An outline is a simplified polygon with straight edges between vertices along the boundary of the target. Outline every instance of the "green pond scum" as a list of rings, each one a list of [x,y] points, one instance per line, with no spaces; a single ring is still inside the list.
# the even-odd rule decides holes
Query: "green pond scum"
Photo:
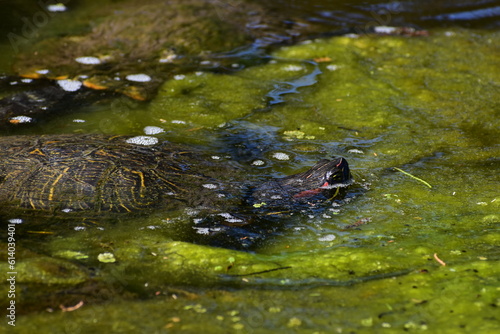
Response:
[[[429,36],[414,37],[367,35],[337,37],[314,40],[276,50],[270,62],[229,74],[198,72],[179,76],[165,82],[151,104],[135,106],[132,118],[112,119],[115,133],[140,133],[147,125],[165,129],[158,137],[206,144],[222,130],[242,121],[276,129],[274,145],[264,154],[265,167],[254,166],[255,174],[283,175],[333,155],[342,155],[349,161],[359,192],[340,208],[332,206],[323,215],[296,217],[282,234],[269,240],[254,252],[242,252],[193,244],[181,239],[170,227],[183,222],[181,212],[158,213],[148,218],[106,226],[79,224],[79,230],[55,226],[52,235],[19,231],[25,237],[17,242],[17,311],[16,332],[86,333],[90,332],[137,333],[399,333],[494,333],[500,329],[500,252],[500,195],[498,191],[500,157],[500,76],[500,33],[453,28],[429,30]],[[99,122],[110,115],[104,109],[85,116],[86,123],[70,122],[74,115],[54,120],[65,132],[100,131]],[[7,307],[7,285],[2,286],[2,307]],[[6,253],[2,253],[1,269],[7,273]],[[284,162],[276,158],[280,151],[291,158]]]

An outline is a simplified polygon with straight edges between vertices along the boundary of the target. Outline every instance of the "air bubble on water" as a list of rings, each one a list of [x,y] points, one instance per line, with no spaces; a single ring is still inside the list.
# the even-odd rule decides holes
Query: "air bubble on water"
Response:
[[[181,80],[185,79],[185,75],[181,74],[177,75],[175,75],[174,78],[176,80]]]
[[[346,152],[350,153],[363,154],[365,153],[361,150],[357,149],[351,149]]]
[[[288,154],[281,152],[277,152],[272,155],[275,159],[282,160],[290,160],[290,158]]]
[[[19,218],[15,218],[13,219],[9,219],[8,222],[12,224],[19,224],[23,223],[23,220]]]
[[[77,231],[82,231],[86,229],[86,227],[84,226],[78,226],[74,227],[74,230]]]
[[[74,119],[73,122],[78,123],[85,123],[86,121],[82,119]]]
[[[220,160],[221,158],[222,157],[218,156],[215,155],[210,157],[214,160]]]
[[[79,90],[82,86],[82,82],[81,82],[77,80],[63,79],[65,80],[58,80],[57,83],[62,89],[66,91],[73,92]]]
[[[44,75],[44,74],[48,74],[49,72],[49,70],[47,69],[40,69],[42,70],[37,70],[36,73]]]
[[[57,3],[55,4],[51,4],[47,6],[47,10],[50,12],[63,12],[67,10],[67,7],[62,3]]]
[[[202,185],[204,188],[211,189],[216,189],[217,187],[217,185],[213,184],[204,184]]]
[[[126,76],[126,79],[130,81],[137,82],[148,82],[152,80],[152,79],[149,75],[145,74],[131,74]]]
[[[145,146],[154,145],[158,143],[158,138],[149,136],[135,136],[137,137],[132,137],[126,140],[127,143],[132,144],[143,145]]]
[[[339,69],[339,66],[338,65],[330,64],[331,65],[327,65],[326,68],[331,71],[334,71]]]
[[[172,120],[171,123],[176,124],[186,124],[186,122],[181,120]]]
[[[61,211],[67,213],[74,211],[73,210],[69,208],[64,208],[66,209],[62,209]]]
[[[101,64],[101,60],[99,58],[90,56],[85,56],[81,57],[75,58],[75,61],[81,64],[90,65],[96,65]]]
[[[145,126],[143,130],[146,135],[152,135],[162,133],[165,131],[161,128],[156,126]]]
[[[22,77],[21,82],[26,83],[30,83],[34,80],[33,79],[27,78],[23,78]]]

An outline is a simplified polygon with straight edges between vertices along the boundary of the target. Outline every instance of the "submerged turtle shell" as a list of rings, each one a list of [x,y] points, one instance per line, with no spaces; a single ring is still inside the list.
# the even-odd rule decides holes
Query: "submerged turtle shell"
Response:
[[[70,216],[81,213],[87,216],[101,216],[116,213],[129,213],[157,207],[175,208],[181,205],[206,206],[206,201],[215,202],[217,198],[226,197],[230,203],[228,192],[237,195],[241,189],[228,181],[223,184],[211,176],[222,174],[229,178],[240,171],[224,164],[211,162],[186,147],[166,142],[148,146],[134,143],[143,137],[134,137],[90,135],[48,135],[46,136],[22,136],[0,137],[0,211],[11,214],[21,210],[23,214],[30,213],[51,216]]]

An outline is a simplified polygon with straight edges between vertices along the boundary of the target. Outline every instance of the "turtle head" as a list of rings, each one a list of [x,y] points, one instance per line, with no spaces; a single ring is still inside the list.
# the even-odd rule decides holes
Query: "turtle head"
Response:
[[[345,194],[347,186],[351,184],[351,176],[349,167],[347,161],[343,158],[336,158],[332,160],[322,159],[307,171],[282,178],[274,179],[255,188],[252,194],[253,203],[264,203],[269,207],[282,206],[289,207],[295,203],[303,203],[320,202],[343,197]]]
[[[282,185],[290,194],[295,200],[308,200],[314,197],[320,196],[327,200],[339,197],[343,189],[347,187],[350,183],[351,177],[350,170],[347,161],[343,158],[337,158],[332,160],[322,159],[315,165],[308,170],[302,173],[296,174],[286,177],[281,180]]]

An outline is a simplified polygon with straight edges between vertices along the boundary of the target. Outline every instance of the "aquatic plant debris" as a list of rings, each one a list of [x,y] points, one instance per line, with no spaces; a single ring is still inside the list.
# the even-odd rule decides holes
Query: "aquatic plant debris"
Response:
[[[411,174],[396,167],[392,167],[396,170],[416,180],[424,184],[430,188],[432,188],[432,186],[427,182]]]

